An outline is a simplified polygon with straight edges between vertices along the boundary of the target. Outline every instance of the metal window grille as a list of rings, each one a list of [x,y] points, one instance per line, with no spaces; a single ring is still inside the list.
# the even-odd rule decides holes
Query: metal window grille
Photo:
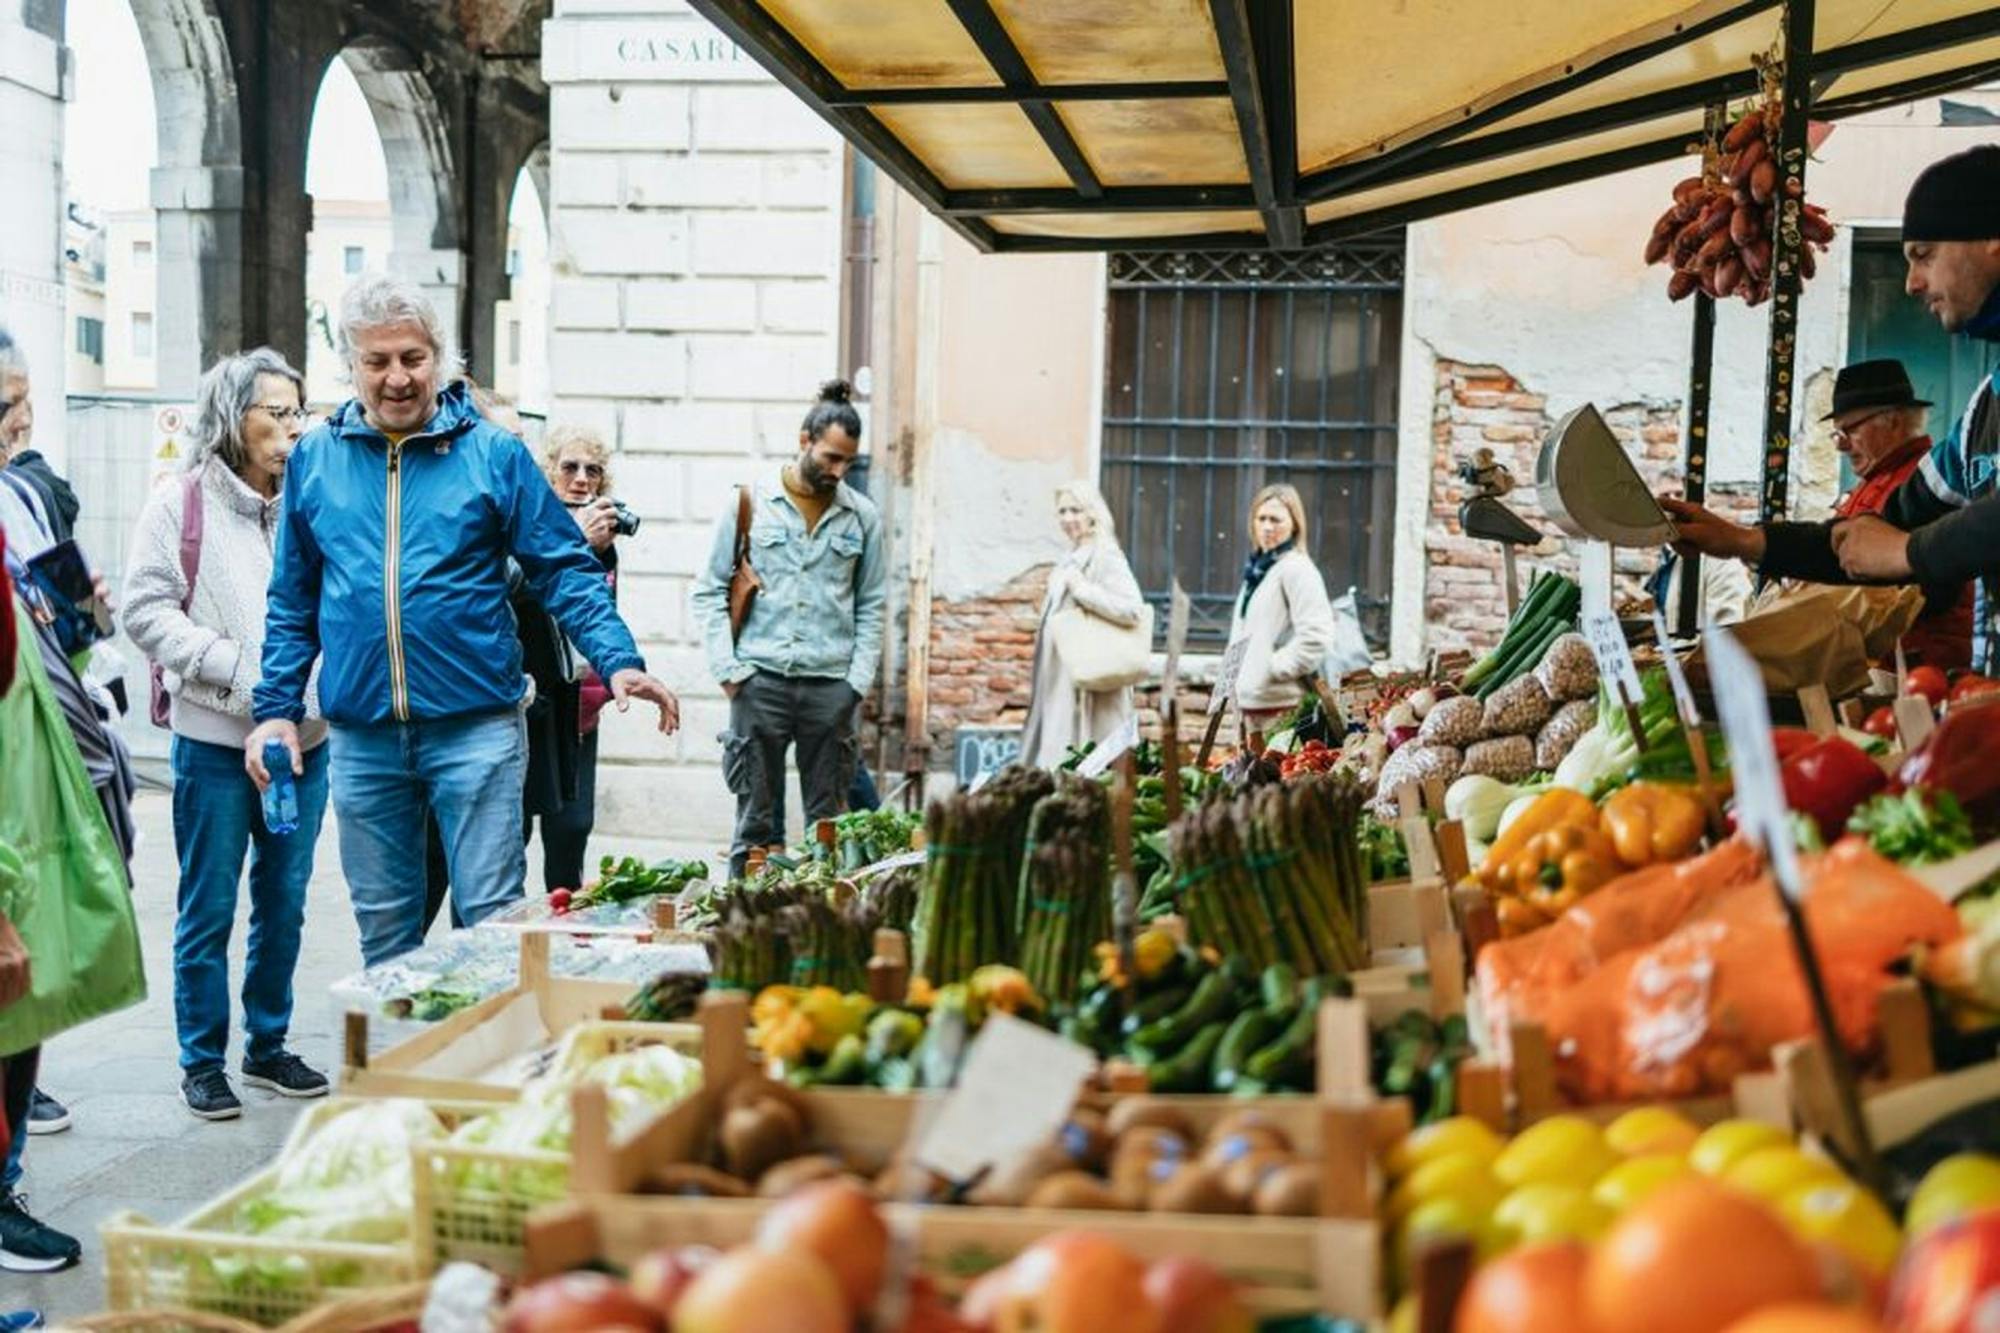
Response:
[[[1334,597],[1355,589],[1365,632],[1379,646],[1385,641],[1391,574],[1404,247],[1401,233],[1330,248],[1284,253],[1122,252],[1110,256],[1107,376],[1101,482],[1145,596],[1163,610],[1176,576],[1191,597],[1190,641],[1212,644],[1225,639],[1249,544],[1247,507],[1263,485],[1288,481],[1301,491],[1310,527],[1310,548]]]

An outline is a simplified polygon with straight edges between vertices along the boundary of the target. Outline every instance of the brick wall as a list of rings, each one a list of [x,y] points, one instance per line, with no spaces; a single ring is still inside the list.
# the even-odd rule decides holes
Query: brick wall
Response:
[[[1530,391],[1501,367],[1440,360],[1436,368],[1430,498],[1425,540],[1427,562],[1424,595],[1428,649],[1487,648],[1498,640],[1506,621],[1499,546],[1461,534],[1456,513],[1468,489],[1456,474],[1459,465],[1485,446],[1511,471],[1517,486],[1505,501],[1526,519],[1540,524],[1544,516],[1533,489],[1535,459],[1554,422],[1542,395]],[[1655,489],[1681,471],[1680,404],[1633,402],[1603,408],[1606,421]],[[1518,553],[1523,587],[1531,569],[1550,568],[1575,578],[1578,564],[1573,541],[1553,536]],[[1709,506],[1738,521],[1754,520],[1757,494],[1750,483],[1710,485]],[[1653,568],[1657,552],[1619,549],[1617,567],[1620,580],[1642,580]]]

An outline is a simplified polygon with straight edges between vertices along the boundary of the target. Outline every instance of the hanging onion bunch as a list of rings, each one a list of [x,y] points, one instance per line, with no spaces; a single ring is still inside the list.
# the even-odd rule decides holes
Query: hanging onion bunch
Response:
[[[1718,300],[1736,296],[1753,308],[1769,298],[1774,282],[1774,242],[1781,226],[1796,225],[1800,230],[1799,262],[1802,279],[1816,274],[1815,248],[1825,251],[1834,237],[1833,227],[1824,210],[1798,198],[1798,180],[1787,181],[1776,155],[1782,109],[1776,63],[1759,60],[1765,88],[1756,102],[1736,119],[1718,143],[1703,144],[1703,172],[1675,185],[1673,205],[1656,221],[1644,252],[1647,264],[1666,262],[1673,268],[1667,288],[1670,299],[1678,302],[1699,289]]]

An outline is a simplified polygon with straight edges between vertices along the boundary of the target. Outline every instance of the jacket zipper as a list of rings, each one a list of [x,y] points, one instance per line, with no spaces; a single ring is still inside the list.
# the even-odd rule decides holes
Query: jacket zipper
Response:
[[[400,608],[400,464],[401,444],[391,443],[388,447],[384,568],[385,615],[392,696],[392,712],[397,721],[408,722],[409,715]]]

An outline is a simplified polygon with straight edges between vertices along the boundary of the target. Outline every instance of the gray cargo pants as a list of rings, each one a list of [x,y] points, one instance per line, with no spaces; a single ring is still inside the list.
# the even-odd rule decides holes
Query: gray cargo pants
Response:
[[[737,800],[737,817],[730,864],[731,877],[742,876],[751,847],[781,845],[785,832],[777,824],[789,748],[795,744],[806,822],[842,814],[860,755],[854,717],[860,698],[844,678],[786,677],[760,671],[743,682],[731,703],[729,729],[722,734],[724,779]]]

